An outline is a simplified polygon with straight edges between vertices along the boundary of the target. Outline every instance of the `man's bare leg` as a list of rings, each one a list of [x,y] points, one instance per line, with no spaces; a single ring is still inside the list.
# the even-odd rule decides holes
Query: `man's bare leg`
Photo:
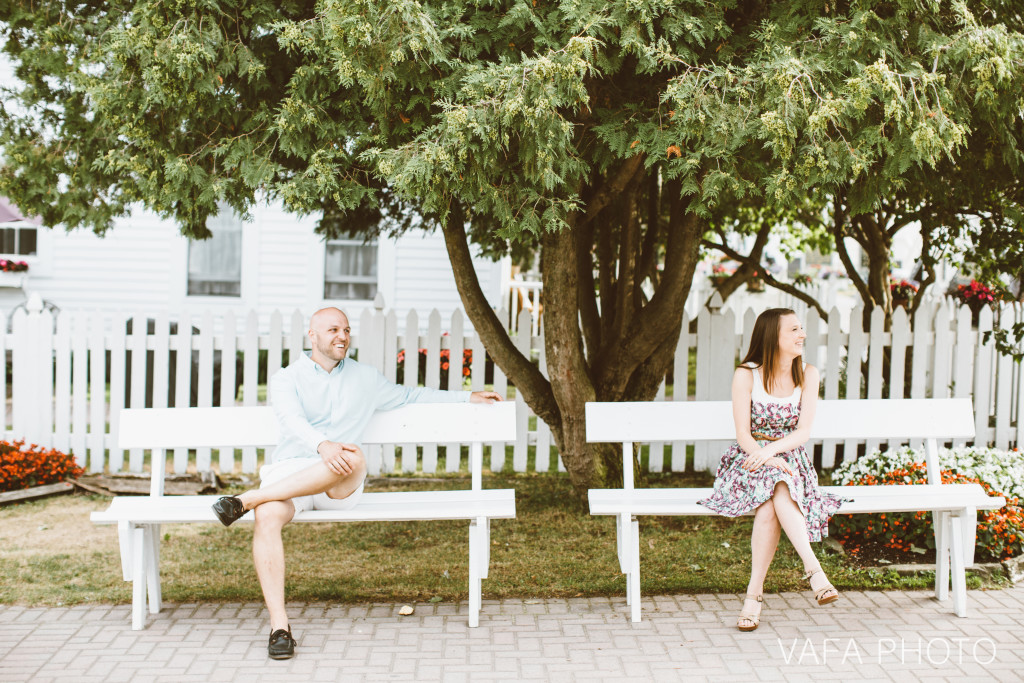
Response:
[[[346,475],[335,474],[322,462],[318,462],[310,467],[263,488],[250,490],[238,496],[247,510],[256,508],[266,503],[274,501],[286,501],[296,497],[326,493],[330,498],[344,499],[359,488],[365,478],[366,468],[363,452],[359,451],[351,456],[352,472]]]
[[[295,509],[291,501],[271,501],[258,506],[255,511],[255,527],[253,543],[253,556],[256,570],[270,618],[271,631],[288,628],[288,619],[285,609],[285,561],[282,537],[282,528],[294,517]]]
[[[331,498],[344,499],[357,490],[365,477],[365,461],[361,451],[351,457],[352,473],[341,477],[331,471],[321,462],[266,487],[245,492],[239,496],[246,508],[255,510],[255,527],[253,545],[253,556],[258,577],[270,617],[271,631],[288,628],[288,619],[285,608],[285,559],[281,529],[294,518],[295,508],[290,498],[325,493]]]

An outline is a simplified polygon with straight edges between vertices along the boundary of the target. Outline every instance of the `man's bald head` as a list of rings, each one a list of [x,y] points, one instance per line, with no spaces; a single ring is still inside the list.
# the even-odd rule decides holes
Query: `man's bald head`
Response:
[[[349,322],[346,313],[335,307],[325,307],[314,312],[310,318],[310,332],[318,327],[322,327],[326,324],[339,321],[339,315],[341,320],[344,321],[344,326],[349,326]]]
[[[325,369],[329,371],[345,358],[350,345],[350,327],[348,318],[340,309],[333,307],[327,307],[314,312],[310,319],[310,328],[308,333],[312,346],[311,359]]]

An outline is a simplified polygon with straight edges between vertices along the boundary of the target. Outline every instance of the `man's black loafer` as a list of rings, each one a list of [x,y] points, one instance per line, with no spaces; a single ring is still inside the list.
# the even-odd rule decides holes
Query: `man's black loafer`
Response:
[[[234,496],[226,496],[218,499],[212,506],[213,511],[224,526],[229,526],[243,516],[246,512],[243,504],[239,498]]]
[[[268,651],[269,658],[277,660],[288,659],[294,656],[295,648],[296,643],[289,629],[279,629],[272,631],[269,641]]]

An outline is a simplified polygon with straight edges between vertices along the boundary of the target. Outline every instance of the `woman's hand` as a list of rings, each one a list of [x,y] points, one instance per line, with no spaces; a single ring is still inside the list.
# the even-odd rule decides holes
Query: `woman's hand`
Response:
[[[775,454],[763,446],[749,453],[747,457],[742,464],[742,468],[748,471],[755,471],[770,460]]]
[[[793,471],[787,462],[780,457],[775,456],[768,459],[764,464],[769,467],[774,467],[793,476]]]

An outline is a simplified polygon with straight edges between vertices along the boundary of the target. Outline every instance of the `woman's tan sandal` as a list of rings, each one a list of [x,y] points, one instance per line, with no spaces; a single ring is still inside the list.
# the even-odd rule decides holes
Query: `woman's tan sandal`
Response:
[[[743,610],[737,620],[737,627],[739,631],[747,632],[752,631],[757,629],[759,624],[759,618],[763,600],[761,595],[755,595],[747,594],[745,597]],[[756,611],[747,607],[747,602],[754,603],[757,607]]]
[[[839,596],[838,590],[828,581],[826,576],[826,585],[816,590],[814,590],[814,597],[819,605],[824,605],[829,604],[838,600]],[[806,573],[803,578],[810,581],[813,576],[820,573],[824,576],[824,571],[820,568]]]

